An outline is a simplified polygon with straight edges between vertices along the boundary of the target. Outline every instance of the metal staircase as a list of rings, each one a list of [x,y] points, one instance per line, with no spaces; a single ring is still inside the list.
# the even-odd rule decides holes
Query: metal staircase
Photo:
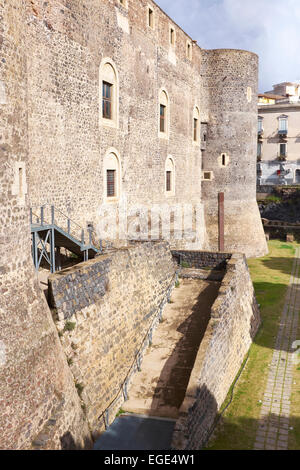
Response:
[[[51,273],[61,269],[60,258],[60,249],[63,247],[85,261],[93,257],[98,253],[102,253],[101,242],[100,243],[100,250],[95,247],[92,242],[92,229],[87,230],[88,234],[88,244],[85,240],[86,233],[84,229],[52,205],[44,205],[39,208],[38,216],[31,207],[30,212],[30,220],[32,240],[32,254],[35,267],[38,271],[42,260],[46,261],[50,267]]]

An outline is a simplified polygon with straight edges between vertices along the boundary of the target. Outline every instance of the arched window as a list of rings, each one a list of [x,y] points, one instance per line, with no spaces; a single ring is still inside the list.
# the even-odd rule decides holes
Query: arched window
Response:
[[[118,75],[114,64],[110,59],[106,58],[102,60],[99,71],[100,104],[100,125],[106,125],[112,127],[118,127],[119,96]]]
[[[169,110],[169,99],[167,91],[163,89],[161,89],[159,95],[159,136],[163,138],[168,138],[169,132],[170,111]]]
[[[120,197],[121,193],[121,165],[119,156],[118,151],[112,148],[107,151],[104,160],[104,200],[107,202],[113,201],[117,201]]]
[[[196,106],[194,106],[193,115],[193,143],[198,144],[199,144],[200,140],[200,124],[199,126],[200,120],[200,115],[199,108]]]
[[[173,157],[169,156],[166,161],[165,168],[165,191],[166,195],[174,195],[175,193],[175,167]]]

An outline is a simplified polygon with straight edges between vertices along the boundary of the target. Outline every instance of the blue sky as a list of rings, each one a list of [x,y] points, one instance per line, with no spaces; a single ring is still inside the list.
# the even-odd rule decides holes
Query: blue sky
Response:
[[[257,53],[260,59],[259,82],[259,88],[261,92],[271,90],[273,84],[288,81],[300,80],[300,0],[156,0],[157,4],[203,48],[234,48],[250,50]]]

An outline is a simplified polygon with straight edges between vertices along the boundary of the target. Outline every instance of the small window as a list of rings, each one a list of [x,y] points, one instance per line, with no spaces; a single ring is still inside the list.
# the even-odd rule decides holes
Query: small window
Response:
[[[114,197],[116,196],[115,185],[116,177],[115,179],[116,170],[107,170],[107,197]]]
[[[288,121],[287,117],[283,116],[279,118],[279,131],[286,132],[288,128]]]
[[[165,167],[165,191],[167,196],[171,196],[175,195],[175,168],[173,159],[170,155],[166,160]]]
[[[160,132],[165,133],[166,131],[166,106],[165,106],[161,104],[160,107]]]
[[[103,99],[103,118],[108,119],[112,119],[112,84],[106,83],[108,82],[103,82],[103,95],[102,93]]]
[[[279,152],[279,156],[282,157],[286,157],[287,153],[287,144],[285,143],[281,143],[280,145]]]
[[[159,132],[159,137],[164,138],[168,138],[169,134],[169,123],[170,119],[169,110],[169,99],[167,93],[164,89],[161,89],[159,95],[159,122],[158,126]]]
[[[202,179],[205,181],[211,181],[213,178],[213,172],[211,171],[203,171],[202,174]]]
[[[194,133],[193,138],[195,143],[198,139],[198,119],[194,118]]]
[[[170,191],[172,190],[171,185],[171,171],[166,171],[166,191]]]
[[[148,26],[153,29],[154,29],[154,13],[153,11],[149,6],[148,11]]]
[[[228,154],[225,153],[221,153],[219,157],[218,158],[218,162],[220,167],[224,167],[228,166],[230,158],[229,160],[229,158]]]
[[[113,62],[108,58],[104,58],[101,63],[99,69],[99,122],[100,126],[105,126],[118,128],[119,104],[119,95],[118,76],[116,68]]]
[[[173,27],[170,27],[170,43],[173,47],[175,44],[175,31]]]
[[[19,167],[18,171],[19,175],[18,173],[19,187],[19,197],[22,198],[23,196],[23,171],[24,171],[23,167]]]
[[[262,117],[258,117],[258,133],[261,133],[263,130],[263,119]]]
[[[194,106],[193,115],[193,143],[198,144],[199,144],[200,136],[199,121],[200,123],[200,115],[199,110],[197,106]]]
[[[191,60],[192,58],[192,44],[189,42],[187,42],[187,46],[186,53],[188,59]]]

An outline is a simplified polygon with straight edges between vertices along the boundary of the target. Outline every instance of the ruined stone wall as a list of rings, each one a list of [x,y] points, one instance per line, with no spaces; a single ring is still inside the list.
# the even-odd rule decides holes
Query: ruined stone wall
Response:
[[[25,20],[24,1],[20,0],[0,1],[1,30],[0,35],[0,84],[1,88],[0,105],[0,157],[1,161],[0,190],[1,219],[0,230],[0,428],[0,449],[13,449],[48,448],[54,449],[75,447],[82,448],[88,445],[90,434],[80,404],[72,376],[68,368],[48,306],[39,288],[37,278],[34,272],[31,254],[27,191],[24,169],[28,166],[27,101],[27,82],[24,31]]]
[[[221,284],[218,296],[212,308],[209,324],[199,349],[186,393],[175,428],[172,447],[176,449],[200,449],[206,443],[218,411],[225,399],[229,389],[242,364],[246,354],[257,331],[260,323],[260,315],[246,261],[244,255],[233,254],[227,265],[226,273]]]
[[[45,2],[33,0],[28,7],[28,97],[29,155],[28,181],[31,205],[51,203],[83,225],[90,221],[97,225],[100,205],[104,202],[103,166],[106,153],[110,149],[115,149],[119,155],[121,167],[121,201],[127,200],[129,212],[135,204],[143,204],[150,208],[153,204],[192,204],[201,203],[201,158],[200,143],[193,145],[193,109],[196,104],[200,111],[199,121],[206,120],[206,110],[202,103],[201,62],[201,49],[192,44],[193,54],[192,62],[186,58],[186,42],[192,40],[150,0],[132,0],[125,9],[118,0],[60,1]],[[103,58],[109,58],[115,63],[119,84],[119,122],[116,128],[100,124],[101,104],[99,100],[99,68]],[[170,112],[169,139],[159,138],[159,90],[165,88],[169,97]],[[175,193],[167,196],[165,192],[165,161],[170,154],[175,164]],[[147,10],[148,4],[154,11],[154,29],[147,26]],[[176,44],[174,48],[169,43],[169,27],[172,23],[176,31]],[[196,248],[202,248],[204,241],[204,223],[200,228],[202,235]],[[110,213],[119,206],[119,201],[108,204]]]
[[[204,170],[213,172],[213,177],[211,181],[203,181],[203,199],[205,203],[205,216],[209,247],[210,250],[218,250],[218,192],[224,192],[225,241],[224,250],[228,251],[245,253],[247,257],[264,255],[268,252],[256,200],[256,158],[257,136],[257,89],[258,57],[254,54],[246,51],[221,49],[202,52],[202,65],[204,80],[204,85],[209,101],[209,120],[206,150],[203,154],[202,162]]]
[[[146,243],[115,251],[50,276],[49,281],[52,303],[58,317],[57,326],[60,332],[60,338],[77,386],[80,390],[90,428],[95,438],[105,428],[105,424],[111,423],[123,402],[127,390],[122,387],[126,379],[128,388],[133,373],[137,371],[143,352],[151,341],[152,330],[158,322],[165,304],[170,296],[170,291],[174,287],[176,265],[173,260],[167,243],[163,242],[158,244]],[[105,413],[108,407],[109,414]]]

